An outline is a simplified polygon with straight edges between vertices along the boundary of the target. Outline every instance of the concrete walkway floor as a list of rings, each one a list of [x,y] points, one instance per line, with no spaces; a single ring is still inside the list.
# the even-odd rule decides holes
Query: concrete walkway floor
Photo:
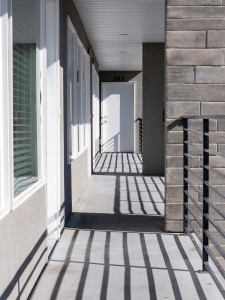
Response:
[[[168,234],[163,231],[164,225],[164,178],[156,177],[146,177],[141,174],[141,156],[132,154],[103,154],[96,168],[96,172],[92,177],[73,211],[59,242],[56,246],[45,269],[30,298],[34,300],[81,300],[147,300],[180,299],[191,300],[218,300],[223,299],[209,274],[196,272],[201,269],[201,261],[189,237],[176,234]]]

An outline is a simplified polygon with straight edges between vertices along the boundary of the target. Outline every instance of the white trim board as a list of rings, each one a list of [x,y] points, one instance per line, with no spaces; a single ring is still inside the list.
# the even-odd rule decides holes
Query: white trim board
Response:
[[[48,16],[46,19],[46,37],[48,53],[47,58],[47,135],[47,207],[47,218],[48,240],[57,240],[60,236],[60,118],[61,114],[60,105],[60,71],[59,60],[60,60],[59,51],[59,0],[49,0],[46,4],[46,15]],[[50,247],[49,242],[47,247]]]

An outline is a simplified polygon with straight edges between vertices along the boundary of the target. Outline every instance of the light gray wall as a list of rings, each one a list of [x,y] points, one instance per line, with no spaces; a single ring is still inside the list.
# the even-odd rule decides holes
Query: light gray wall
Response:
[[[167,13],[166,20],[166,121],[167,125],[177,118],[184,115],[209,115],[225,114],[225,78],[224,74],[225,20],[225,1],[215,0],[190,1],[174,0],[168,0],[166,11]],[[181,127],[177,127],[167,134],[166,143],[166,220],[165,227],[166,231],[183,231],[183,169],[182,171],[183,160],[182,156],[183,152],[183,136]],[[221,121],[211,120],[210,125],[210,131],[224,131],[225,127],[225,122]],[[225,172],[224,166],[224,161],[218,157],[210,157],[210,165],[213,167],[219,167]],[[224,191],[223,182],[219,177],[210,172],[210,181]],[[190,128],[198,131],[202,131],[202,121],[189,121]],[[224,151],[224,145],[216,144],[215,140],[211,139],[210,149]],[[221,204],[221,199],[210,190],[210,195],[221,209],[223,210],[225,204]],[[196,135],[189,134],[189,142],[202,143],[202,138]],[[202,182],[190,174],[190,179],[201,189]],[[200,160],[202,153],[194,151],[190,147],[190,152]],[[198,169],[198,165],[192,165],[193,170],[202,175],[202,170]],[[196,193],[189,187],[190,192],[194,195],[195,199],[199,200]],[[220,220],[219,215],[213,214],[216,220]]]
[[[89,41],[83,25],[77,10],[74,4],[73,0],[60,0],[60,56],[61,78],[61,107],[62,111],[61,124],[61,163],[61,187],[62,192],[61,197],[61,228],[64,226],[71,212],[88,180],[88,171],[87,167],[88,155],[86,151],[68,166],[67,161],[67,17],[68,15],[85,49],[91,53],[91,45]],[[98,73],[98,63],[93,52],[92,52],[95,67]]]
[[[0,299],[15,299],[26,300],[47,261],[47,231],[46,227],[47,221],[46,205],[45,201],[46,191],[46,186],[44,186],[12,212],[11,212],[0,221],[0,256],[1,260],[0,267]]]
[[[72,208],[74,207],[77,202],[87,183],[89,178],[88,177],[88,149],[86,149],[72,164],[71,172],[72,176],[71,178],[72,186]]]
[[[164,175],[164,161],[165,145],[164,138],[165,132],[163,119],[164,101],[164,43],[144,43],[143,46],[143,174],[148,175]]]
[[[100,146],[99,142],[100,144],[100,139],[98,139],[100,138],[96,139],[95,144],[95,165],[96,165],[100,157]]]
[[[124,82],[136,82],[136,114],[135,119],[137,123],[135,135],[136,135],[136,138],[135,153],[140,153],[140,141],[139,118],[142,119],[142,72],[140,71],[101,71],[99,72],[100,80],[100,92],[101,90],[101,82],[113,82],[113,77],[120,77],[124,76]]]

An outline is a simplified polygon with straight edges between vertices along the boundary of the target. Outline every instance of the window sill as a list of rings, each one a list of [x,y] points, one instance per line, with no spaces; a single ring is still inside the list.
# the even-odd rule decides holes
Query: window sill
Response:
[[[88,148],[88,146],[87,146],[79,152],[77,158],[81,156]]]
[[[88,146],[87,146],[77,154],[77,156],[74,155],[74,156],[69,157],[69,159],[67,161],[68,166],[69,165],[83,154],[88,148]]]
[[[72,156],[68,158],[67,163],[69,165],[77,158],[74,156]]]
[[[23,203],[35,193],[46,184],[46,181],[44,180],[40,180],[37,182],[29,188],[28,189],[24,191],[14,199],[13,210],[14,210]]]

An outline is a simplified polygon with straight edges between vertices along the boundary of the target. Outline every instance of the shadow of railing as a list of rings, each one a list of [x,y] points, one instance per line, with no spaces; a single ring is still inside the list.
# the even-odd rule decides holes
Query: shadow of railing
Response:
[[[46,300],[53,300],[63,296],[61,286],[68,271],[71,277],[72,275],[68,269],[70,265],[82,265],[77,272],[73,274],[76,278],[77,284],[69,291],[72,298],[78,300],[84,299],[84,295],[88,288],[87,283],[90,279],[90,270],[97,267],[102,273],[93,279],[98,290],[96,298],[95,291],[92,291],[92,299],[107,300],[112,289],[112,273],[115,267],[117,274],[123,273],[121,285],[120,295],[123,299],[130,300],[133,298],[133,284],[132,277],[135,271],[143,273],[145,278],[140,278],[147,281],[145,288],[146,293],[145,297],[154,300],[166,298],[170,295],[176,300],[180,300],[184,299],[182,292],[183,285],[179,279],[188,275],[192,290],[198,299],[205,300],[207,299],[200,280],[193,265],[194,260],[190,260],[185,250],[184,242],[188,238],[170,234],[163,233],[163,217],[129,216],[109,214],[77,214],[73,213],[68,222],[65,230],[70,235],[72,229],[74,231],[68,244],[64,260],[57,259],[57,256],[51,258],[51,263],[62,263],[60,271],[56,274],[56,280],[52,281],[53,286],[48,287],[52,294]],[[95,261],[91,256],[95,251],[96,241],[98,244],[98,249],[102,249],[102,259]],[[178,267],[171,255],[169,244],[173,246],[173,250],[180,262],[180,267]],[[162,288],[160,281],[167,278],[167,288]],[[82,255],[74,256],[75,250],[78,245]],[[130,255],[139,249],[138,256],[136,260]],[[160,256],[161,260],[160,266],[156,263]],[[34,299],[38,299],[38,294],[34,294]],[[115,244],[115,237],[119,238]],[[162,297],[159,296],[159,288]],[[102,238],[99,240],[100,233]],[[42,279],[44,284],[45,278]],[[85,239],[83,234],[85,231]]]

